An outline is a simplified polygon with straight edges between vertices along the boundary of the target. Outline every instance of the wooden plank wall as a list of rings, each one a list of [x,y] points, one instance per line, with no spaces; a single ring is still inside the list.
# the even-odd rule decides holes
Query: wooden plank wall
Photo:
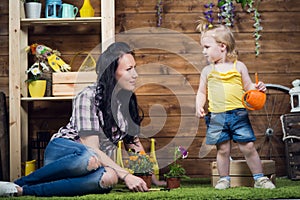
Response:
[[[194,0],[190,1],[170,0],[164,0],[164,12],[162,16],[162,26],[163,30],[155,28],[157,20],[155,6],[157,1],[153,0],[138,1],[134,0],[118,0],[116,4],[116,29],[119,40],[128,42],[137,49],[137,60],[141,84],[145,84],[137,90],[139,101],[145,113],[144,125],[148,128],[152,127],[152,132],[146,129],[145,133],[156,138],[159,155],[160,164],[165,165],[164,159],[171,159],[168,152],[168,147],[174,145],[184,145],[189,147],[189,158],[181,163],[186,167],[190,176],[207,176],[211,173],[209,165],[211,161],[215,159],[216,151],[212,150],[204,159],[199,158],[199,151],[205,135],[205,124],[203,119],[197,120],[194,116],[194,100],[199,81],[199,74],[202,68],[206,65],[206,61],[201,54],[201,47],[199,47],[199,34],[195,33],[196,21],[204,10],[203,3],[207,1]],[[299,23],[296,18],[299,14],[300,1],[276,1],[266,0],[261,2],[259,9],[261,15],[263,28],[261,42],[261,53],[257,58],[254,53],[253,25],[252,16],[236,6],[236,23],[233,29],[236,40],[240,58],[248,67],[251,77],[258,71],[260,79],[267,83],[279,84],[291,87],[291,81],[299,77],[300,69],[297,65],[299,60]],[[250,112],[252,123],[258,139],[256,146],[262,149],[260,153],[263,159],[276,159],[276,169],[278,177],[286,174],[285,163],[284,146],[281,140],[282,134],[279,119],[280,114],[288,111],[288,96],[282,107],[276,109],[276,119],[271,123],[278,123],[270,142],[265,138],[266,122],[266,112]],[[233,146],[232,155],[233,159],[243,159],[242,155],[235,144]],[[153,105],[159,105],[165,108],[163,112]]]
[[[207,177],[211,176],[210,162],[215,160],[216,152],[214,148],[205,158],[199,158],[199,151],[205,135],[205,124],[203,119],[194,118],[195,109],[194,102],[200,74],[202,67],[206,65],[206,61],[202,55],[199,43],[199,34],[194,31],[196,26],[195,22],[204,10],[203,4],[207,1],[195,0],[164,0],[164,10],[161,29],[156,29],[156,0],[116,0],[116,40],[127,42],[136,49],[136,59],[138,67],[140,87],[137,89],[138,101],[145,114],[142,131],[146,138],[151,137],[156,139],[157,156],[163,173],[167,170],[165,166],[172,160],[172,150],[175,145],[182,145],[188,147],[189,153],[188,159],[181,161],[191,177]],[[263,26],[260,55],[256,57],[254,53],[253,22],[249,14],[236,7],[236,24],[233,29],[236,39],[240,58],[248,67],[251,78],[255,72],[259,72],[259,78],[265,82],[279,84],[290,87],[293,80],[300,77],[300,69],[298,65],[300,58],[300,24],[298,20],[300,16],[300,0],[262,0],[259,7]],[[100,42],[100,27],[41,27],[30,29],[32,35],[29,39],[29,43],[37,42],[46,44],[52,48],[61,51],[63,59],[69,63],[77,52],[84,51],[96,51]],[[37,131],[46,130],[53,133],[61,126],[67,123],[71,110],[71,101],[62,101],[48,102],[40,101],[30,103],[30,139],[35,139]],[[8,0],[4,0],[0,6],[0,17],[1,21],[0,38],[0,89],[7,94],[8,88]],[[279,125],[270,144],[273,144],[272,155],[276,162],[276,170],[277,176],[286,176],[284,146],[281,141],[282,133]],[[266,113],[262,112],[251,112],[252,123],[258,138],[257,148],[264,144],[265,136]],[[242,155],[235,144],[233,144],[232,157],[236,159],[242,159]],[[76,71],[84,58],[83,54],[76,59],[72,70]],[[277,108],[277,117],[289,107],[288,102]],[[92,4],[96,9],[96,16],[100,16],[99,0],[91,0]],[[264,147],[261,155],[268,160],[269,149]],[[67,0],[63,2],[72,3],[81,8],[81,1]],[[142,142],[148,150],[150,143],[147,138]],[[34,151],[30,151],[33,158],[36,156]]]

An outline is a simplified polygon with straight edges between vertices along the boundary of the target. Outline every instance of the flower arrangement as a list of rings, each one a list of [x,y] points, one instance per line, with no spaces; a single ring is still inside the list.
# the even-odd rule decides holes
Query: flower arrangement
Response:
[[[129,172],[133,174],[152,174],[153,172],[153,166],[155,161],[148,155],[144,152],[146,151],[135,152],[134,150],[130,149],[129,152],[129,160],[126,160],[125,163],[127,165],[128,169]]]
[[[224,24],[229,27],[233,27],[234,23],[234,10],[235,8],[233,4],[232,0],[219,0],[218,3],[218,7],[220,11],[218,14],[219,22]]]
[[[261,38],[260,32],[263,28],[260,23],[260,15],[257,8],[259,4],[259,0],[256,6],[256,8],[253,7],[254,1],[255,0],[218,0],[218,2],[217,6],[219,10],[217,16],[218,14],[218,22],[221,23],[225,24],[226,26],[233,27],[234,23],[234,16],[235,18],[234,9],[235,9],[234,2],[241,5],[243,9],[248,8],[246,11],[249,13],[253,13],[253,18],[254,22],[253,27],[255,28],[253,36],[255,39],[255,52],[256,56],[258,56],[260,52],[259,53],[260,46],[259,42],[260,36]],[[215,6],[210,0],[209,3],[204,5],[205,8],[210,10],[204,12],[205,17],[208,21],[211,27],[213,23],[213,7]]]
[[[182,147],[183,146],[179,146],[175,148],[174,155],[174,161],[170,166],[169,164],[169,169],[170,169],[168,173],[164,174],[164,177],[169,178],[171,177],[175,177],[188,178],[188,176],[186,176],[186,170],[176,161],[180,158],[183,159],[187,158],[188,154],[187,150]]]
[[[44,72],[49,72],[50,69],[49,68],[45,63],[39,62],[35,62],[26,72],[28,75],[28,79],[25,81],[29,83],[33,81],[39,80],[43,80],[45,79],[42,74]]]
[[[209,23],[208,27],[205,28],[211,28],[212,25],[214,20],[213,15],[213,8],[215,5],[211,2],[209,3],[204,5],[205,8],[208,9],[208,10],[204,12],[205,17]]]
[[[34,43],[29,46],[24,50],[28,53],[29,53],[34,56],[35,63],[25,72],[28,74],[28,78],[27,82],[29,82],[41,79],[46,79],[46,74],[43,75],[44,72],[49,72],[48,74],[54,71],[59,72],[70,71],[71,68],[70,65],[65,63],[59,56],[61,55],[59,51],[51,49],[50,47],[40,44]]]

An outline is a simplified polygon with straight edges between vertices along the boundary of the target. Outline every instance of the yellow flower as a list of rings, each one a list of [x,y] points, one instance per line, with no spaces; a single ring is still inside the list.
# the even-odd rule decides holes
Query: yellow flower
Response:
[[[129,159],[133,161],[136,161],[138,158],[138,156],[130,156]]]
[[[150,159],[149,155],[146,154],[145,151],[141,151],[137,153],[133,151],[129,150],[129,157],[128,162],[125,162],[128,168],[132,170],[134,174],[151,174],[153,171],[153,163]]]

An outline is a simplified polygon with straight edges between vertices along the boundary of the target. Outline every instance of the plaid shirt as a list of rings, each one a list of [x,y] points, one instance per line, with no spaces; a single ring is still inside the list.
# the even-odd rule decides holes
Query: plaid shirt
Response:
[[[97,115],[97,109],[95,105],[96,84],[87,87],[79,93],[76,96],[73,101],[73,109],[71,118],[69,123],[65,126],[59,129],[58,133],[54,134],[52,138],[57,138],[57,137],[69,139],[76,141],[78,141],[80,136],[99,135],[100,150],[104,151],[108,156],[112,156],[113,151],[116,147],[105,135],[101,127],[100,128],[99,119],[103,123],[102,111],[98,113],[99,117]],[[119,104],[118,114],[117,114],[120,127],[121,131],[117,131],[117,127],[112,127],[113,134],[112,139],[118,141],[123,139],[126,134],[125,132],[127,124],[119,110],[121,105]]]

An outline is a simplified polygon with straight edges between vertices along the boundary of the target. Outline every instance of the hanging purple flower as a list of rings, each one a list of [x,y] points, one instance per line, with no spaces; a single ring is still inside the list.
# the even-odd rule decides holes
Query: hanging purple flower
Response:
[[[160,27],[162,23],[162,19],[163,7],[163,0],[157,0],[157,4],[156,6],[157,14],[156,12],[157,18],[157,27]]]
[[[211,3],[206,4],[203,6],[207,9],[210,9],[204,12],[205,17],[211,26],[211,23],[212,25],[214,19],[213,16],[213,10],[212,10],[215,5],[211,2]],[[207,26],[206,28],[208,28]]]
[[[211,2],[211,3],[203,5],[205,6],[203,7],[208,8],[212,9],[215,5]]]
[[[181,146],[180,147],[179,145],[178,150],[181,154],[182,155],[182,159],[188,158],[187,157],[188,155],[188,151],[184,148]]]
[[[254,8],[253,5],[255,1],[256,0],[218,0],[217,6],[219,9],[219,11],[217,15],[218,17],[218,23],[223,24],[229,27],[233,27],[234,25],[235,9],[234,2],[237,4],[241,4],[241,5],[243,9],[247,8],[247,12],[252,13],[253,13],[254,24],[253,25],[255,29],[254,33],[255,43],[255,52],[256,56],[259,55],[259,51],[260,47],[259,40],[261,36],[260,32],[263,28],[260,23],[260,15],[258,11],[258,8]],[[212,9],[215,5],[210,0],[209,3],[204,5],[204,7],[209,10],[204,12],[205,17],[208,21],[210,24],[206,27],[208,28],[213,25],[212,24],[214,19],[213,18],[213,13]]]

